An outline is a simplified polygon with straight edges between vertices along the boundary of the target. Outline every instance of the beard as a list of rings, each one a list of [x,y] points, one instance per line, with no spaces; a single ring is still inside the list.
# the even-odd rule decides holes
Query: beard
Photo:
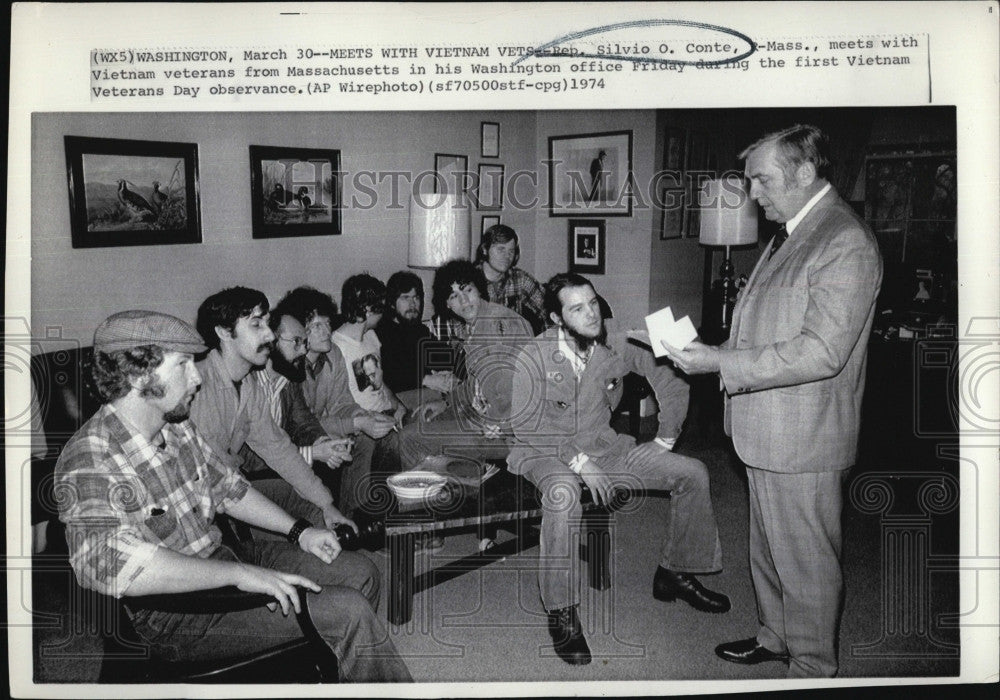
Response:
[[[601,329],[597,336],[591,337],[578,332],[564,321],[563,328],[568,335],[573,339],[579,351],[586,352],[595,344],[606,345],[607,337],[607,332],[605,324],[601,322]]]
[[[300,383],[304,381],[306,376],[305,371],[305,356],[299,357],[294,361],[290,361],[279,351],[271,354],[272,367],[275,371],[289,380],[294,383]]]
[[[164,413],[163,417],[166,422],[174,424],[185,421],[190,415],[190,397],[184,397],[175,407]]]

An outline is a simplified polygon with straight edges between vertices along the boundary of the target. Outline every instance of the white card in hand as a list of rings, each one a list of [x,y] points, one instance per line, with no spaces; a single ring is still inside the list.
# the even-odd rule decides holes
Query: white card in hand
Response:
[[[666,353],[660,341],[665,341],[674,348],[682,349],[698,336],[689,317],[685,316],[679,320],[675,321],[671,310],[669,306],[647,316],[645,320],[649,334],[651,347],[656,357],[664,357]]]

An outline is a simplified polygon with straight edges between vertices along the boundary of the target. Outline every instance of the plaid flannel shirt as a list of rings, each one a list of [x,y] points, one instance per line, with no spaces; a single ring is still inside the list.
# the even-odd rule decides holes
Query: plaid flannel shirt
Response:
[[[222,535],[213,522],[216,515],[243,499],[250,485],[236,470],[225,465],[197,433],[191,421],[164,425],[162,431],[163,445],[158,447],[136,432],[110,404],[104,405],[73,437],[61,453],[56,466],[54,490],[59,503],[60,519],[66,524],[71,566],[82,586],[120,598],[145,568],[159,546],[187,555],[206,558],[218,548]]]
[[[505,306],[527,317],[526,311],[540,319],[544,319],[545,315],[543,309],[543,291],[538,281],[528,273],[518,267],[513,267],[502,277],[495,281],[487,281],[488,300]]]

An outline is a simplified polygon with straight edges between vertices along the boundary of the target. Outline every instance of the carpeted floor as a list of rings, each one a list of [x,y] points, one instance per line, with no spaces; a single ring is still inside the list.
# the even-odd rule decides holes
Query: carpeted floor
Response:
[[[597,593],[584,585],[583,624],[595,657],[588,667],[570,667],[553,655],[536,584],[537,547],[437,586],[417,596],[412,623],[389,630],[417,682],[759,679],[784,677],[785,668],[780,662],[742,667],[719,660],[712,651],[718,643],[748,637],[756,632],[756,612],[747,559],[747,503],[744,471],[719,435],[686,441],[682,451],[705,461],[711,473],[713,499],[723,545],[725,571],[702,579],[705,584],[730,596],[734,608],[723,616],[700,613],[683,603],[661,603],[652,598],[651,585],[667,501],[648,498],[638,510],[616,516],[612,589]],[[957,630],[943,625],[940,616],[959,609],[955,574],[930,570],[927,558],[957,550],[957,517],[953,510],[920,522],[864,512],[874,510],[862,495],[844,499],[844,565],[846,596],[840,638],[840,676],[945,676],[959,673]],[[41,682],[94,681],[99,667],[100,642],[84,632],[70,630],[57,602],[64,583],[42,576],[36,580],[36,611],[55,615],[39,619],[35,632],[35,679]],[[417,555],[418,571],[476,550],[476,535],[471,533],[448,536],[443,551]],[[909,554],[882,555],[912,540],[918,543]],[[387,557],[383,551],[367,554],[386,571]],[[865,480],[864,470],[852,475],[852,481]]]

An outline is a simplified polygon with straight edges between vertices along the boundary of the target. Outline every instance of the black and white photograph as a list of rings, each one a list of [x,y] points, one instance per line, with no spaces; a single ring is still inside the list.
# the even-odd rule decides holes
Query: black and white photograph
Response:
[[[961,3],[800,3],[794,24],[775,22],[771,6],[704,3],[449,5],[419,4],[378,12],[366,6],[133,5],[19,4],[13,8],[4,356],[9,665],[12,697],[152,696],[667,696],[931,685],[939,695],[997,678],[996,568],[1000,216],[995,3]]]
[[[633,200],[630,191],[632,164],[632,131],[610,132],[548,137],[549,179],[549,208],[551,216],[631,216]]]
[[[606,254],[605,222],[601,220],[580,219],[568,221],[570,257],[568,271],[578,273],[605,274]]]

